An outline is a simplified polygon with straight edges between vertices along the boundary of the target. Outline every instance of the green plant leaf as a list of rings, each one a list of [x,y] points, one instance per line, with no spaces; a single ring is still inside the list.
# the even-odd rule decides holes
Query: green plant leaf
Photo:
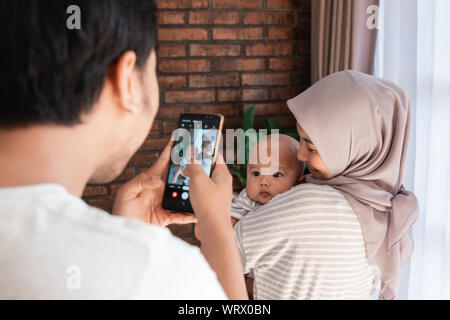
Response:
[[[282,130],[278,122],[275,120],[271,118],[267,118],[266,120],[265,127],[268,131],[269,135],[270,134],[272,130],[279,130],[279,133],[282,133]]]
[[[299,137],[298,133],[285,133],[286,135],[291,137],[297,140],[298,142],[300,139],[300,135]]]
[[[242,169],[243,168],[239,169],[231,165],[228,165],[228,167],[231,173],[238,178],[244,188],[246,187],[246,174],[243,174]]]
[[[254,122],[254,112],[255,106],[253,105],[247,109],[244,116],[244,123],[243,130],[246,131],[249,129],[253,128]]]

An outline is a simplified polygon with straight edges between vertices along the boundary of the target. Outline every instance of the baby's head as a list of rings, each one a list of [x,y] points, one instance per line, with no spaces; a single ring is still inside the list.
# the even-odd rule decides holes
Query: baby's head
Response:
[[[258,143],[254,145],[250,152],[247,170],[247,194],[249,198],[261,204],[265,204],[275,196],[288,190],[293,186],[297,184],[302,176],[304,168],[304,163],[298,160],[297,156],[300,146],[299,142],[293,138],[286,135],[277,134],[267,136],[260,139]]]

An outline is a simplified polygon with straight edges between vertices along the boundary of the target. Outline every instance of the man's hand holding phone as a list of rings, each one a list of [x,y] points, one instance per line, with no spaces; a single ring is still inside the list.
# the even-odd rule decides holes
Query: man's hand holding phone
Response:
[[[198,219],[193,215],[187,215],[179,213],[173,213],[162,208],[162,202],[165,185],[164,180],[167,176],[167,172],[170,160],[170,156],[173,143],[172,140],[166,147],[160,157],[154,165],[125,184],[118,190],[115,201],[113,211],[114,215],[138,219],[145,222],[161,226],[166,226],[172,224],[184,224],[195,223]]]

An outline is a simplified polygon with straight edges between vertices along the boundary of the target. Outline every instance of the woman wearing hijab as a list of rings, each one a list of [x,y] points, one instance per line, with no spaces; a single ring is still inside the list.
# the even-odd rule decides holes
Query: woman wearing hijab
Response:
[[[354,71],[344,71],[326,77],[298,96],[286,102],[297,121],[297,126],[301,139],[301,148],[298,155],[299,160],[307,163],[311,174],[306,177],[306,182],[277,197],[241,222],[235,232],[245,272],[254,275],[254,299],[372,299],[375,292],[382,299],[396,299],[400,266],[407,262],[413,250],[413,245],[407,234],[418,215],[418,204],[415,196],[401,185],[402,174],[405,166],[410,124],[410,105],[407,95],[393,83]],[[377,282],[381,282],[381,290],[376,289]]]

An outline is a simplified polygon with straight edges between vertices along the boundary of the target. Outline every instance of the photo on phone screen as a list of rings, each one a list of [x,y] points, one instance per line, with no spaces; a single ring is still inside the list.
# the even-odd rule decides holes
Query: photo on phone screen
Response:
[[[180,116],[177,133],[172,151],[171,158],[163,202],[163,208],[169,210],[180,212],[193,212],[189,199],[189,177],[183,173],[192,158],[201,164],[206,174],[210,176],[212,170],[222,122],[223,117],[219,115],[212,115],[184,114]]]

